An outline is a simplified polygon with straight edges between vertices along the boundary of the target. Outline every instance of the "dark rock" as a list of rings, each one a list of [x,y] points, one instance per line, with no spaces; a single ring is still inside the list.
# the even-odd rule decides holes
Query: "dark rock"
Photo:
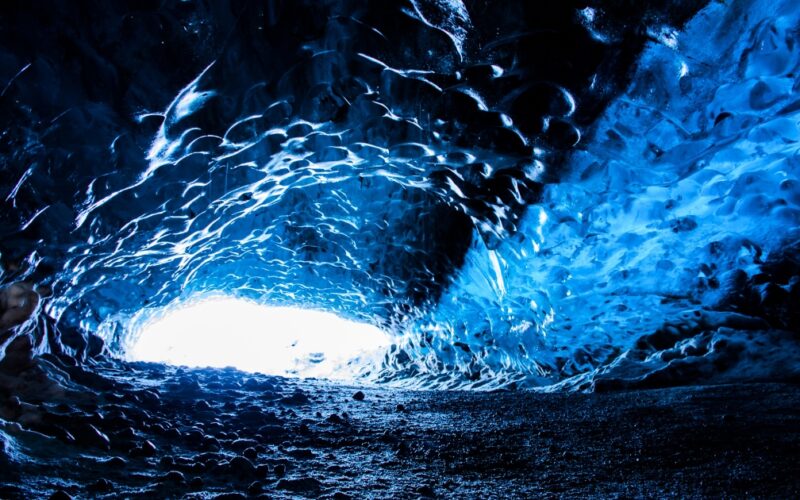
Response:
[[[63,490],[58,490],[52,494],[49,498],[49,500],[72,500],[73,498],[72,496],[67,493]]]
[[[217,466],[218,462],[211,462],[207,463],[195,462],[188,466],[187,471],[193,474],[202,475],[207,471]]]
[[[213,451],[218,451],[221,447],[219,440],[211,436],[206,435],[203,438],[201,445],[202,449]]]
[[[283,398],[279,401],[285,405],[296,405],[298,406],[308,404],[310,401],[309,397],[302,391],[298,388],[294,393],[289,396]]]
[[[185,477],[183,473],[176,470],[172,470],[165,474],[162,479],[164,482],[168,482],[172,483],[181,484],[185,482]]]
[[[399,441],[397,437],[391,432],[388,429],[381,434],[380,438],[379,438],[381,442],[388,443],[396,443]]]
[[[211,498],[215,500],[245,500],[246,496],[240,493],[236,492],[228,492],[230,493],[225,493],[217,495]]]
[[[157,450],[154,444],[151,441],[147,440],[137,447],[131,450],[131,455],[135,457],[151,457],[155,455]]]
[[[236,419],[244,426],[257,426],[271,424],[280,425],[284,423],[283,420],[277,417],[274,412],[264,412],[261,408],[255,407],[251,407],[251,408],[240,410],[236,416]]]
[[[183,433],[183,436],[186,443],[191,444],[201,444],[205,436],[205,435],[201,428],[194,427]]]
[[[295,450],[290,450],[285,453],[293,458],[304,459],[308,459],[316,457],[316,454],[312,451],[308,449],[293,449]]]
[[[82,422],[74,426],[70,429],[78,444],[85,446],[96,447],[104,449],[110,449],[110,441],[108,437],[94,426],[94,425]]]
[[[104,462],[108,466],[114,468],[123,468],[127,466],[128,462],[124,459],[118,456],[114,456]]]
[[[282,490],[290,491],[294,493],[313,495],[318,493],[322,487],[322,483],[315,478],[307,477],[300,477],[302,478],[282,479],[277,483],[276,488]]]
[[[354,400],[359,401],[363,401],[365,398],[365,394],[361,391],[360,390],[355,393],[352,396]]]
[[[46,427],[37,428],[38,431],[42,433],[53,437],[65,443],[69,444],[73,444],[77,442],[76,438],[68,431],[62,427],[58,425],[50,425]]]
[[[187,472],[191,472],[192,474],[201,475],[210,470],[215,470],[219,471],[224,474],[227,474],[231,471],[226,467],[228,463],[225,463],[225,467],[220,465],[221,462],[213,460],[205,462],[201,462],[197,461],[183,467]]]
[[[156,451],[156,447],[155,446],[151,441],[147,440],[141,444],[141,448],[144,454],[144,456],[151,456],[155,455]]]
[[[436,496],[434,489],[429,485],[423,485],[415,489],[417,493],[424,497],[431,498],[435,498]]]
[[[156,390],[150,389],[152,390],[147,390],[137,393],[137,397],[140,401],[140,403],[144,408],[153,409],[161,407],[161,401],[160,396]]]
[[[254,477],[256,473],[256,469],[252,462],[243,456],[237,456],[230,460],[228,465],[230,472],[240,477]]]
[[[286,466],[283,464],[278,464],[274,467],[273,471],[276,476],[281,477],[285,475],[286,471]]]
[[[243,451],[243,456],[252,461],[256,460],[258,456],[258,453],[254,447],[249,447]]]
[[[269,465],[267,464],[261,464],[256,467],[256,477],[261,478],[265,478],[268,476],[269,472]]]
[[[244,439],[240,438],[235,440],[230,444],[230,448],[235,451],[240,452],[248,448],[256,446],[258,442],[252,439]]]
[[[137,437],[136,433],[132,427],[126,427],[113,434],[116,439],[126,441],[131,441]]]
[[[264,484],[258,481],[254,481],[249,485],[247,489],[247,493],[250,495],[256,495],[263,492],[264,488]]]
[[[280,426],[276,425],[266,425],[259,428],[258,432],[266,443],[277,443],[281,441],[288,434],[287,430]]]
[[[405,441],[401,441],[396,445],[396,449],[395,450],[397,455],[400,456],[407,456],[410,452],[411,449],[409,445]]]
[[[258,380],[254,378],[249,378],[243,383],[242,387],[247,390],[256,391],[267,393],[271,392],[275,390],[275,386],[268,381],[264,380]]]
[[[102,478],[87,486],[87,491],[94,492],[103,493],[112,491],[114,489],[114,485],[108,479]]]
[[[198,476],[195,476],[190,480],[188,485],[191,489],[196,490],[203,488],[204,484],[204,482],[202,478]]]

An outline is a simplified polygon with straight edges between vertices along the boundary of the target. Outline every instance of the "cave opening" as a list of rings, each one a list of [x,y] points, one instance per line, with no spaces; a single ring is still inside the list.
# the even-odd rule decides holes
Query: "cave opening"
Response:
[[[283,376],[316,377],[345,381],[368,375],[374,370],[391,342],[391,336],[374,325],[349,320],[329,312],[293,307],[279,307],[260,304],[254,301],[219,295],[211,295],[178,302],[159,309],[148,309],[131,317],[132,331],[126,335],[127,342],[121,354],[126,360],[155,362],[194,367],[231,367],[244,371]]]

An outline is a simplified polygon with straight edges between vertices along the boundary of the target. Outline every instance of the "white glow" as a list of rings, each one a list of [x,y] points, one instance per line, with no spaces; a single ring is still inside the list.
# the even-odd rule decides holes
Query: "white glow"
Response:
[[[145,322],[139,331],[134,334],[126,355],[132,360],[161,362],[175,365],[221,367],[232,366],[241,370],[268,374],[349,379],[381,358],[391,342],[389,335],[374,326],[346,320],[331,313],[283,307],[270,307],[239,299],[225,298],[209,298],[185,306],[172,308]]]

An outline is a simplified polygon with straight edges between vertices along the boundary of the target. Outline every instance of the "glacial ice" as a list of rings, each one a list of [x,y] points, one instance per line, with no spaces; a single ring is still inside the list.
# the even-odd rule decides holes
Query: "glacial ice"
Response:
[[[612,103],[592,131],[592,139],[570,158],[569,170],[558,183],[546,184],[541,202],[529,206],[519,231],[492,251],[478,242],[467,255],[467,264],[432,312],[424,317],[417,328],[428,335],[406,337],[410,358],[435,384],[450,386],[450,379],[435,383],[435,373],[458,368],[475,386],[509,381],[528,386],[546,385],[557,378],[576,376],[552,387],[591,387],[601,378],[604,386],[797,378],[798,221],[798,51],[796,46],[799,9],[790,3],[711,4],[690,22],[677,38],[677,44],[651,43],[643,54],[629,89]],[[645,340],[665,331],[675,332],[663,345],[648,345]],[[750,323],[738,319],[741,311],[762,319]],[[697,319],[727,313],[698,328]]]
[[[37,348],[86,352],[95,333],[118,355],[129,345],[134,315],[176,306],[204,293],[222,293],[271,305],[319,309],[381,327],[396,340],[376,369],[379,380],[410,386],[449,388],[543,387],[580,389],[787,378],[800,376],[798,301],[800,297],[798,146],[800,138],[800,9],[793,1],[675,2],[622,13],[609,2],[575,2],[549,8],[518,2],[500,14],[482,2],[414,0],[381,10],[362,2],[279,2],[237,22],[225,7],[171,12],[170,53],[144,62],[134,46],[108,56],[95,73],[77,78],[58,59],[30,58],[4,44],[2,108],[6,131],[3,140],[2,284],[28,280],[54,289],[38,321]],[[277,35],[269,26],[303,18],[294,33]],[[180,72],[169,61],[186,59]],[[118,87],[132,73],[131,85]]]

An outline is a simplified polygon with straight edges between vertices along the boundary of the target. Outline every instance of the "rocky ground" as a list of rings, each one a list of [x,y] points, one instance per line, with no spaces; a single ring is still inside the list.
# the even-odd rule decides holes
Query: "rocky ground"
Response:
[[[540,394],[529,392],[421,392],[375,387],[354,388],[313,380],[292,380],[244,373],[229,369],[189,369],[150,364],[103,361],[88,369],[47,354],[21,373],[0,375],[0,438],[0,498],[243,498],[247,497],[382,498],[442,497],[447,498],[582,497],[798,497],[800,493],[800,386],[780,384],[730,385],[587,394]]]

